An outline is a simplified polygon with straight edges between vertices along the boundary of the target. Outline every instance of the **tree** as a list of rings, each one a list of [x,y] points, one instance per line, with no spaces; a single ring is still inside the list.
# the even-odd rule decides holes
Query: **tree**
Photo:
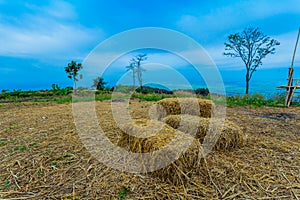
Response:
[[[250,93],[249,92],[249,82],[251,79],[253,74],[260,65],[262,65],[262,59],[266,57],[269,54],[275,54],[275,46],[280,44],[279,42],[265,35],[257,28],[246,28],[240,33],[232,34],[228,36],[228,42],[224,43],[225,45],[225,50],[224,55],[232,57],[240,57],[245,65],[246,69],[246,94]]]
[[[94,82],[92,86],[93,87],[94,87],[98,90],[102,90],[102,92],[105,88],[105,84],[106,86],[107,82],[104,82],[104,78],[100,77],[98,77],[93,80]]]
[[[136,68],[134,64],[132,63],[131,62],[129,66],[126,66],[128,72],[130,69],[132,72],[133,86],[134,90],[135,89],[135,85],[136,73]]]
[[[78,80],[77,76],[79,75],[79,72],[83,67],[81,63],[77,63],[74,61],[70,61],[72,62],[67,64],[69,65],[66,67],[65,68],[66,73],[68,74],[68,78],[73,79],[74,83],[74,90],[76,93],[76,83]]]
[[[142,91],[143,86],[142,85],[142,71],[144,71],[141,66],[141,62],[145,61],[147,59],[147,55],[145,54],[140,54],[131,59],[131,63],[134,68],[136,69],[139,85]]]

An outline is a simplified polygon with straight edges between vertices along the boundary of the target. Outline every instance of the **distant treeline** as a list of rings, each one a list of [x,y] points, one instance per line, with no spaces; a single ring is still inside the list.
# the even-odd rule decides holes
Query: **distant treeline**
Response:
[[[111,87],[107,87],[103,90],[96,90],[96,94],[110,93],[114,91],[117,92],[130,93],[134,92],[144,94],[162,94],[171,95],[179,91],[182,91],[196,94],[197,95],[207,96],[209,94],[209,90],[206,88],[200,88],[193,90],[170,90],[154,87],[147,86],[139,87],[134,88],[133,86],[121,85],[117,85],[119,86]],[[18,99],[38,97],[39,98],[43,98],[55,96],[66,96],[72,93],[73,91],[72,87],[68,87],[62,88],[57,85],[58,84],[53,84],[52,89],[48,90],[40,90],[36,91],[32,90],[25,91],[21,90],[20,89],[11,91],[7,90],[3,90],[0,94],[0,99]],[[77,91],[84,90],[90,90],[87,88],[83,88],[79,87]]]
[[[0,99],[7,99],[16,98],[14,99],[23,98],[42,97],[61,96],[65,96],[72,93],[73,89],[72,87],[68,87],[62,88],[57,85],[59,84],[52,84],[52,89],[48,90],[49,89],[43,90],[37,90],[39,91],[32,90],[28,90],[24,91],[20,89],[17,90],[15,89],[11,91],[7,90],[2,90],[2,92],[0,94]]]
[[[181,90],[183,89],[177,90],[168,90],[164,89],[156,88],[145,86],[144,85],[143,89],[139,88],[136,89],[136,93],[137,92],[145,94],[153,93],[158,94],[174,94],[174,92],[181,91],[183,91],[191,93],[195,93],[197,95],[207,96],[209,94],[209,90],[206,88],[199,88],[195,90],[187,89],[189,90]]]
[[[171,95],[178,91],[183,91],[191,93],[195,93],[197,95],[207,96],[209,94],[209,90],[206,88],[200,88],[193,90],[190,89],[186,90],[182,89],[176,90],[169,90],[155,87],[145,86],[141,87],[133,88],[133,86],[119,85],[113,88],[112,87],[112,91],[122,92],[127,93],[134,91],[138,93],[147,94],[167,94]]]

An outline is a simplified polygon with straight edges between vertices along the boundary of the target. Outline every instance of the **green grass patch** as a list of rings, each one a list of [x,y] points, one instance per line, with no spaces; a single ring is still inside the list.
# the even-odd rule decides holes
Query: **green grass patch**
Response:
[[[255,94],[251,95],[247,95],[243,96],[238,95],[234,96],[230,96],[226,98],[226,104],[230,106],[234,105],[237,106],[245,106],[249,105],[258,107],[267,106],[276,106],[274,107],[285,104],[284,103],[284,99],[280,98],[276,98],[266,99],[263,95],[259,94]]]
[[[8,127],[4,130],[6,131],[15,130],[21,127],[17,125],[12,125]]]
[[[65,97],[56,98],[44,100],[37,100],[37,102],[52,102],[60,104],[74,103],[79,102],[99,101],[107,100],[111,100],[111,94],[99,94],[101,95],[97,95],[93,98],[94,97],[84,97],[73,98],[69,96]]]
[[[57,98],[53,99],[53,103],[54,102],[61,104],[70,103],[72,102],[72,97],[64,97],[62,98]]]
[[[38,172],[38,177],[39,177],[43,176],[44,172],[44,169],[39,169]]]
[[[14,149],[14,151],[18,150],[22,152],[28,149],[27,146],[23,145],[19,146],[16,146]]]
[[[96,95],[95,99],[96,101],[111,100],[112,99],[112,95],[110,94],[103,94],[99,95]]]
[[[124,185],[121,191],[118,195],[119,199],[124,199],[127,195],[129,191],[130,193],[130,187],[124,187]]]
[[[132,98],[136,98],[147,101],[158,101],[163,99],[166,98],[174,97],[173,95],[159,94],[147,94],[133,93],[131,97]]]
[[[12,184],[9,180],[6,180],[4,183],[4,187],[8,189],[9,188],[13,185]]]
[[[16,140],[12,140],[2,139],[0,141],[0,147],[7,146],[5,145],[11,144],[15,144],[16,142]]]
[[[61,165],[59,163],[54,161],[54,163],[53,161],[50,165],[51,168],[55,169],[59,167]]]
[[[52,102],[61,104],[70,103],[72,102],[72,97],[68,96],[64,97],[62,97],[52,98],[52,97],[48,99],[37,99],[33,101],[36,102],[44,102],[42,103],[48,102]]]
[[[0,147],[2,147],[8,144],[8,141],[0,140]]]
[[[38,147],[37,143],[33,143],[29,144],[29,147],[38,148]]]

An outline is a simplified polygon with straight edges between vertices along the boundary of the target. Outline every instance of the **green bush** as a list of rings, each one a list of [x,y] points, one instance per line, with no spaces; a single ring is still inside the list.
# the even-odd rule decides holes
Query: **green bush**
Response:
[[[285,102],[286,94],[284,93],[278,93],[273,96],[273,100],[279,102],[280,103],[284,103]]]
[[[251,95],[246,95],[242,97],[240,95],[232,96],[228,96],[226,99],[226,103],[229,105],[245,106],[250,105],[259,107],[264,106],[278,106],[278,104],[282,104],[281,100],[275,100],[274,98],[270,99],[266,99],[262,94],[255,94]]]
[[[139,93],[148,94],[173,94],[173,91],[168,90],[159,88],[155,88],[147,86],[143,86],[143,88],[139,87],[135,89],[137,90],[134,90]]]
[[[52,88],[51,90],[54,95],[61,96],[67,95],[71,93],[72,92],[72,88],[68,87],[64,88],[61,88],[57,85],[59,84],[52,84]]]
[[[9,93],[8,95],[7,90],[2,90],[1,94],[0,95],[0,99],[7,99],[5,98],[9,97]]]
[[[118,85],[114,87],[114,92],[131,93],[135,88],[132,86],[122,85]]]

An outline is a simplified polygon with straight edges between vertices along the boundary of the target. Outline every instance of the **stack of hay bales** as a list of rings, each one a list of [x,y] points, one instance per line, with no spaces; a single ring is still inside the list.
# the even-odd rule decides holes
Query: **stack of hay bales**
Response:
[[[159,120],[160,120],[169,115],[175,115],[186,114],[204,117],[209,118],[213,116],[215,112],[215,107],[214,103],[210,100],[201,99],[195,98],[167,98],[157,102],[156,110],[155,110],[157,117],[155,117]]]
[[[149,153],[151,158],[149,162],[144,160],[142,164],[146,172],[160,178],[161,180],[170,182],[176,185],[185,184],[191,174],[200,172],[202,167],[201,158],[204,153],[201,144],[208,140],[213,144],[215,150],[226,150],[242,146],[244,143],[243,135],[238,126],[226,119],[223,127],[224,120],[213,118],[216,109],[213,101],[194,98],[168,98],[157,102],[156,106],[150,111],[151,118],[156,120],[140,120],[127,124],[123,124],[121,128],[123,131],[118,142],[118,146],[122,147],[129,151],[136,153]],[[153,166],[157,166],[160,163],[172,163],[156,171],[153,171]],[[163,154],[159,153],[161,149],[164,149]],[[163,157],[168,160],[158,160]],[[215,134],[217,132],[220,134]]]
[[[189,115],[169,115],[164,119],[165,123],[174,128],[193,136],[201,142],[199,143],[203,143],[205,138],[207,134],[211,134],[211,136],[216,138],[211,138],[208,136],[208,140],[214,141],[214,149],[220,151],[232,149],[238,147],[242,147],[244,144],[244,137],[240,129],[237,125],[232,122],[228,120],[223,121],[216,118],[211,118],[213,119]]]
[[[199,141],[192,137],[161,122],[153,120],[140,120],[134,122],[125,124],[121,127],[123,131],[118,142],[118,146],[135,153],[143,153],[141,154],[149,153],[149,159],[141,161],[141,165],[143,165],[144,171],[153,176],[158,177],[163,181],[169,182],[175,185],[180,185],[185,184],[191,175],[199,170],[201,166],[201,157],[202,149]],[[153,170],[158,168],[158,170]]]
[[[214,103],[210,100],[201,99],[195,98],[170,98],[168,99],[164,99],[158,102],[156,107],[157,119],[161,120],[168,124],[168,125],[185,133],[193,136],[201,142],[202,144],[206,138],[206,142],[211,142],[214,146],[214,150],[222,151],[231,149],[243,146],[245,141],[243,134],[238,126],[232,122],[228,120],[223,121],[223,119],[213,118],[216,109]]]

